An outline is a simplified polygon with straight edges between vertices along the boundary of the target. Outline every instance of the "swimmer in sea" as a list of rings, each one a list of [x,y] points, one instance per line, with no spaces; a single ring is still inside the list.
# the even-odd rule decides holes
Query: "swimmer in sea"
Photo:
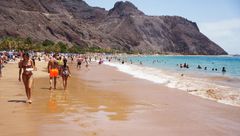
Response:
[[[222,73],[226,73],[226,68],[224,66],[222,69]]]
[[[183,64],[180,64],[180,68],[183,68]]]

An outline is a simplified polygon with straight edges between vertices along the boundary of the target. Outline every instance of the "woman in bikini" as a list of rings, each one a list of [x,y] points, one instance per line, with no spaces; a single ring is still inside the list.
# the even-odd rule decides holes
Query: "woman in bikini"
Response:
[[[30,58],[28,53],[24,53],[23,56],[23,61],[22,59],[19,63],[19,80],[21,83],[21,79],[22,79],[24,84],[27,98],[27,101],[26,102],[30,104],[32,103],[31,96],[31,89],[33,81],[33,75],[32,77],[33,73],[32,72],[34,67],[33,64],[32,60]],[[22,75],[22,78],[21,77]]]
[[[64,90],[66,90],[67,86],[67,81],[69,76],[71,76],[71,73],[68,65],[67,64],[67,59],[65,59],[63,60],[64,64],[61,68],[61,72],[63,83]]]

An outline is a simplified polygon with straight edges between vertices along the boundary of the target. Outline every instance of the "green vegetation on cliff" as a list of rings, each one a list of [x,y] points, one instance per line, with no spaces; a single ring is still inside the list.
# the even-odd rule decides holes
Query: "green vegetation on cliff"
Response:
[[[32,51],[45,52],[49,52],[74,53],[84,53],[88,52],[101,53],[116,53],[119,51],[115,50],[107,49],[103,49],[99,47],[95,46],[93,47],[81,48],[80,46],[73,44],[74,45],[69,45],[60,41],[59,42],[55,42],[47,39],[41,42],[33,41],[30,37],[25,39],[23,38],[19,38],[7,37],[0,40],[0,50],[7,50],[23,51],[27,51],[31,50]]]

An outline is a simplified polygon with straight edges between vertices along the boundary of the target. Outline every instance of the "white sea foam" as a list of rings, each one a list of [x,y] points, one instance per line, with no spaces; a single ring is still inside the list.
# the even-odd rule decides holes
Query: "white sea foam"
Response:
[[[181,76],[181,73],[171,73],[160,69],[143,66],[125,63],[124,65],[117,62],[105,62],[103,63],[109,66],[115,67],[120,71],[128,74],[131,75],[136,78],[144,79],[150,81],[154,83],[165,85],[170,88],[176,88],[187,92],[193,95],[199,96],[203,98],[210,99],[218,102],[235,106],[240,106],[240,89],[238,88],[233,88],[228,86],[224,86],[219,84],[215,84],[215,83],[209,80],[203,78],[199,78],[188,76]]]
[[[142,67],[135,65],[124,65],[117,63],[112,63],[106,62],[103,64],[107,64],[106,65],[118,68],[119,71],[130,74],[131,75],[134,77],[142,79],[145,79],[151,81],[155,83],[159,83],[162,84],[167,83],[170,81],[167,78],[167,77],[162,78],[161,74],[159,74],[157,73],[161,71],[153,68],[150,68]]]

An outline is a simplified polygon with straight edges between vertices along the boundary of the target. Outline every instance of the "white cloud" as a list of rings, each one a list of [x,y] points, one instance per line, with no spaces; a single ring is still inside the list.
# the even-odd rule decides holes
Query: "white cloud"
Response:
[[[238,19],[225,20],[217,22],[209,22],[199,23],[199,27],[201,32],[207,36],[213,41],[219,45],[227,51],[228,53],[233,54],[240,54],[240,18],[236,18]]]

